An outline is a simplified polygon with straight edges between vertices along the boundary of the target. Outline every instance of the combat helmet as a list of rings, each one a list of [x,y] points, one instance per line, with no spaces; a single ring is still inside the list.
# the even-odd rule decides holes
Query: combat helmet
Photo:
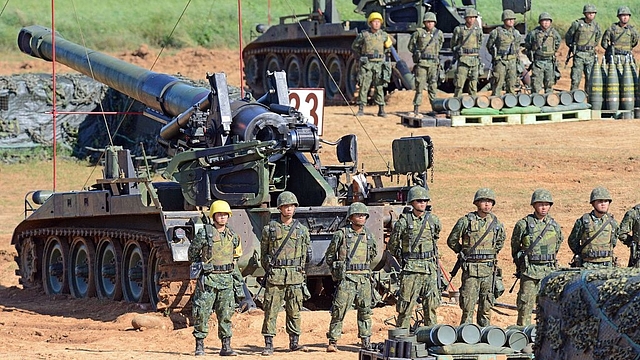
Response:
[[[630,10],[629,7],[625,6],[622,6],[618,8],[617,12],[617,16],[623,15],[627,15],[631,16],[632,15]]]
[[[289,191],[284,191],[278,196],[277,201],[277,208],[279,208],[284,205],[288,205],[292,204],[296,206],[296,207],[300,205],[299,204],[296,195]]]
[[[226,213],[230,216],[232,216],[232,212],[230,206],[227,201],[221,200],[217,200],[212,203],[212,204],[210,208],[209,217],[213,217],[215,213]]]
[[[511,10],[509,9],[507,9],[502,12],[501,20],[503,21],[511,19],[516,19],[515,13]]]
[[[496,201],[496,197],[495,193],[492,189],[488,188],[481,188],[475,193],[473,203],[475,204],[478,200],[485,199],[491,200],[495,206]]]
[[[553,20],[551,16],[548,12],[542,12],[539,16],[539,22],[543,20],[548,20],[553,21]]]
[[[369,212],[368,207],[364,204],[360,202],[353,202],[349,207],[347,214],[347,218],[354,214],[365,214],[368,219],[369,216]]]
[[[430,200],[429,190],[421,186],[413,186],[409,191],[407,197],[407,203],[410,203],[415,200],[419,200],[423,199],[426,200]]]
[[[532,205],[537,202],[545,202],[549,203],[553,206],[553,199],[551,194],[548,190],[540,188],[535,190],[532,195],[530,205]]]
[[[427,22],[430,21],[437,23],[437,19],[435,13],[431,12],[427,12],[424,17],[423,22]]]
[[[465,18],[470,17],[478,17],[478,11],[474,8],[466,8],[465,11],[464,16]]]
[[[368,16],[367,23],[369,24],[374,20],[380,20],[382,24],[383,23],[385,23],[381,14],[377,12],[373,12]]]
[[[597,13],[597,10],[595,5],[591,4],[585,4],[583,8],[583,14],[586,13]]]
[[[609,192],[606,188],[600,186],[593,189],[590,195],[590,201],[588,202],[592,203],[597,200],[607,200],[612,203],[612,198]]]

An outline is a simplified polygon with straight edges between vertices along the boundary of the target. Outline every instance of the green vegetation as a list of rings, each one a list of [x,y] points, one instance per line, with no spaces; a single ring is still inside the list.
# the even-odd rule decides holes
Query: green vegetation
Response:
[[[142,43],[155,47],[166,46],[176,48],[191,46],[201,46],[209,48],[226,48],[238,46],[237,23],[237,0],[184,0],[165,1],[151,0],[111,0],[107,1],[87,0],[83,1],[57,0],[56,5],[56,28],[64,37],[100,51],[113,51],[136,48]],[[51,11],[50,2],[39,0],[9,0],[7,7],[0,17],[0,51],[6,54],[17,52],[15,41],[20,27],[36,24],[50,26]],[[567,29],[571,21],[581,16],[583,2],[571,2],[552,0],[532,0],[532,11],[525,16],[519,16],[518,22],[526,20],[529,24],[537,24],[537,16],[542,11],[547,11],[555,18],[554,25],[563,31]],[[267,22],[267,0],[243,0],[242,5],[244,43],[248,42],[255,34],[255,24]],[[280,17],[292,14],[309,14],[312,0],[271,0],[271,22],[276,23]],[[600,11],[597,19],[604,28],[616,20],[615,11],[623,3],[611,0],[593,1]],[[492,24],[500,23],[501,2],[496,0],[478,0],[478,8],[486,23]],[[354,6],[350,0],[335,0],[343,20],[359,20],[363,18],[353,12]],[[640,5],[627,2],[634,14],[640,15]],[[189,4],[182,18],[178,21],[188,2]],[[179,24],[170,36],[176,23]]]

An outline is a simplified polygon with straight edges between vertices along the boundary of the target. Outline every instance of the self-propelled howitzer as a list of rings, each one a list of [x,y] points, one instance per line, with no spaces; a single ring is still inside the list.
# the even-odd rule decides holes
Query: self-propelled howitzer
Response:
[[[229,225],[241,236],[243,252],[237,263],[248,284],[247,293],[264,272],[260,265],[260,239],[263,227],[279,214],[274,205],[278,194],[286,190],[296,193],[300,204],[295,217],[311,230],[313,258],[306,268],[309,288],[316,301],[331,292],[332,283],[329,270],[322,258],[334,231],[346,223],[347,204],[359,198],[369,204],[371,216],[367,225],[375,234],[382,251],[394,218],[400,213],[410,181],[404,187],[382,188],[381,175],[422,175],[406,177],[425,184],[427,168],[431,166],[432,145],[428,136],[396,139],[393,146],[395,172],[373,173],[377,188],[360,181],[356,188],[345,180],[357,169],[357,143],[355,135],[345,135],[336,142],[338,166],[322,165],[317,154],[321,141],[316,127],[290,105],[285,72],[274,72],[269,75],[271,90],[256,102],[248,99],[229,101],[225,74],[207,75],[211,89],[193,86],[169,75],[152,72],[75,44],[55,35],[56,60],[146,104],[145,115],[164,124],[157,139],[172,157],[163,175],[167,182],[152,182],[136,173],[128,150],[112,147],[106,149],[104,175],[90,190],[54,193],[43,191],[30,192],[25,200],[25,220],[16,227],[12,240],[18,252],[18,273],[24,286],[42,285],[48,294],[69,292],[75,297],[97,296],[109,299],[151,303],[161,309],[182,309],[187,303],[195,285],[189,280],[187,250],[191,239],[202,226],[202,209],[218,199],[227,200],[234,210]],[[52,31],[36,25],[21,29],[18,39],[19,48],[27,54],[46,60],[53,59]],[[389,275],[380,269],[388,262],[381,251],[372,267],[378,279]]]

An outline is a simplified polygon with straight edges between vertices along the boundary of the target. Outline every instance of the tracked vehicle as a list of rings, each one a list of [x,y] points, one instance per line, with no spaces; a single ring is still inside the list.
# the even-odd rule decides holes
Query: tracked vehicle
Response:
[[[42,286],[48,294],[70,293],[77,298],[96,296],[107,299],[153,304],[158,309],[185,309],[195,285],[189,278],[187,251],[190,241],[201,225],[202,211],[217,199],[226,200],[234,210],[229,225],[240,235],[244,252],[237,263],[247,282],[246,293],[255,292],[256,280],[265,273],[260,266],[259,242],[263,226],[279,215],[275,202],[278,194],[286,190],[296,193],[300,203],[295,217],[310,229],[314,257],[306,269],[313,302],[331,294],[333,285],[328,268],[322,258],[334,231],[344,224],[349,203],[359,198],[369,205],[371,215],[367,225],[375,233],[381,251],[393,221],[402,210],[408,188],[415,183],[426,185],[426,170],[432,166],[432,144],[429,137],[400,138],[393,142],[393,170],[369,173],[373,186],[357,175],[357,140],[355,135],[345,135],[335,142],[339,165],[324,165],[317,154],[322,142],[329,144],[318,136],[318,129],[289,104],[286,73],[274,72],[268,77],[270,92],[257,101],[247,100],[229,101],[225,75],[207,75],[211,88],[196,87],[171,76],[149,71],[72,43],[57,35],[55,42],[56,60],[145,104],[145,115],[164,124],[157,138],[172,158],[163,175],[166,181],[154,182],[135,172],[128,149],[110,147],[105,150],[103,176],[90,189],[66,192],[32,191],[25,198],[25,219],[15,229],[12,240],[17,250],[18,275],[23,286]],[[18,43],[22,52],[51,62],[53,47],[51,31],[38,25],[20,30]],[[388,291],[391,281],[388,254],[380,251],[372,266],[380,292]],[[386,175],[403,177],[402,186],[384,187],[382,179]],[[353,186],[350,179],[359,177],[358,186]]]

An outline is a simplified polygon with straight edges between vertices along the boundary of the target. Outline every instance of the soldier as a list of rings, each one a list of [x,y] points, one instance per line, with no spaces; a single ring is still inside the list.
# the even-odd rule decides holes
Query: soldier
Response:
[[[359,110],[356,116],[363,116],[364,105],[367,101],[367,97],[371,84],[375,87],[374,97],[374,101],[379,107],[378,116],[382,117],[386,117],[384,97],[384,87],[390,81],[391,71],[390,64],[386,61],[385,56],[392,44],[392,40],[385,31],[381,30],[383,19],[380,13],[376,12],[372,12],[368,18],[369,29],[358,34],[352,45],[352,49],[359,57],[359,61],[360,69],[358,75],[359,90],[358,101]]]
[[[422,91],[427,87],[429,99],[431,107],[436,96],[440,69],[439,55],[444,39],[443,33],[435,27],[437,22],[436,15],[431,12],[427,12],[424,17],[424,28],[417,29],[412,35],[409,41],[408,49],[413,55],[413,59],[415,64],[414,71],[415,79],[414,114],[419,115],[419,110],[422,100]]]
[[[506,92],[514,95],[519,77],[517,70],[518,55],[521,41],[521,34],[514,27],[516,16],[512,10],[507,9],[503,11],[502,16],[503,26],[497,27],[490,32],[486,45],[486,47],[492,56],[492,69],[493,74],[492,83],[492,95],[497,96],[501,95],[501,91],[506,81]]]
[[[233,269],[234,271],[234,254],[242,254],[239,236],[227,226],[228,219],[232,214],[229,204],[222,200],[215,200],[210,209],[209,217],[203,216],[205,223],[198,231],[188,250],[189,261],[194,263],[203,262],[203,279],[198,279],[201,285],[197,286],[193,298],[194,336],[196,340],[195,356],[205,355],[204,348],[204,340],[209,333],[208,321],[213,309],[215,311],[218,323],[218,337],[223,341],[219,356],[238,356],[230,345],[232,334],[232,325],[231,320],[235,307]]]
[[[401,214],[393,229],[388,245],[388,249],[394,256],[402,261],[402,267],[399,296],[396,308],[398,313],[397,327],[409,328],[412,313],[419,296],[422,300],[425,326],[435,325],[437,323],[436,310],[440,303],[440,293],[437,283],[437,242],[441,229],[441,225],[437,216],[431,213],[429,192],[425,187],[415,186],[408,191],[407,202],[412,205],[411,211]]]
[[[540,288],[540,281],[557,268],[557,255],[560,246],[563,241],[563,237],[560,226],[548,213],[553,204],[552,194],[547,189],[537,189],[533,192],[530,203],[534,212],[521,219],[515,224],[511,239],[511,254],[517,270],[516,276],[520,279],[520,287],[518,292],[517,303],[518,314],[517,325],[524,326],[531,324],[531,316],[538,292]]]
[[[613,257],[613,249],[616,245],[618,233],[618,225],[611,214],[608,213],[609,206],[612,201],[612,197],[606,188],[602,187],[598,187],[592,190],[590,197],[590,203],[594,209],[590,212],[585,214],[576,220],[571,233],[568,239],[568,243],[570,248],[574,254],[574,260],[571,266],[578,267],[583,266],[587,268],[610,267],[614,266]]]
[[[532,63],[531,67],[532,71],[532,93],[538,93],[541,89],[546,93],[551,93],[553,85],[555,84],[558,77],[556,74],[556,54],[560,45],[561,37],[557,31],[551,27],[552,21],[552,17],[546,12],[539,14],[539,25],[533,30],[529,32],[525,38],[524,47],[526,49],[528,58]]]
[[[492,307],[496,297],[494,293],[495,284],[497,254],[503,247],[505,240],[504,226],[492,212],[496,199],[495,192],[487,188],[481,188],[475,194],[473,203],[478,209],[462,217],[457,221],[447,240],[448,246],[458,254],[458,259],[463,270],[462,279],[462,285],[460,289],[460,306],[462,310],[461,324],[472,323],[476,303],[478,303],[477,324],[482,327],[490,325]]]
[[[597,12],[595,5],[588,4],[583,7],[584,17],[573,22],[570,27],[565,36],[565,41],[570,50],[569,54],[573,53],[573,64],[571,70],[571,91],[578,89],[583,73],[585,76],[585,89],[588,88],[591,76],[591,72],[596,56],[595,50],[602,37],[602,32],[598,23],[594,20]],[[565,65],[568,62],[571,55],[568,55]]]
[[[299,337],[301,333],[301,322],[300,311],[302,307],[304,292],[306,288],[304,271],[306,263],[311,259],[310,235],[308,229],[298,221],[293,219],[296,208],[299,204],[295,194],[285,190],[277,197],[277,206],[280,212],[280,217],[279,221],[272,220],[263,228],[261,242],[261,263],[267,277],[264,300],[264,318],[262,333],[265,339],[265,348],[262,353],[263,357],[273,355],[273,338],[276,333],[276,322],[278,313],[284,300],[286,316],[286,331],[289,335],[290,343],[289,347],[291,351],[308,351],[306,347],[299,345]]]
[[[626,6],[618,7],[617,14],[619,22],[612,24],[611,27],[606,30],[603,36],[601,45],[605,51],[605,55],[608,62],[612,61],[614,55],[629,56],[633,58],[632,49],[638,44],[639,36],[637,31],[629,22],[631,15],[630,9]]]
[[[464,15],[465,23],[458,26],[454,29],[451,41],[451,46],[457,61],[457,67],[455,75],[455,84],[454,96],[458,98],[461,94],[467,78],[469,81],[469,91],[470,95],[476,95],[477,91],[478,73],[482,64],[479,58],[479,52],[482,42],[483,34],[482,30],[477,21],[478,13],[476,9],[472,8],[467,8]]]
[[[346,313],[354,302],[357,312],[358,335],[361,340],[361,347],[369,350],[371,346],[370,339],[372,331],[371,310],[372,291],[370,279],[371,273],[370,264],[377,254],[377,248],[376,241],[370,231],[365,226],[369,213],[367,206],[360,202],[356,202],[350,205],[347,216],[351,225],[336,231],[326,252],[325,257],[327,264],[331,270],[332,276],[337,283],[337,287],[334,296],[331,311],[331,320],[327,334],[329,341],[327,352],[337,352],[337,341],[341,338],[343,321]]]
[[[619,236],[618,239],[631,248],[630,257],[628,267],[640,267],[640,251],[639,247],[640,243],[640,204],[638,204],[626,212],[620,224]]]

